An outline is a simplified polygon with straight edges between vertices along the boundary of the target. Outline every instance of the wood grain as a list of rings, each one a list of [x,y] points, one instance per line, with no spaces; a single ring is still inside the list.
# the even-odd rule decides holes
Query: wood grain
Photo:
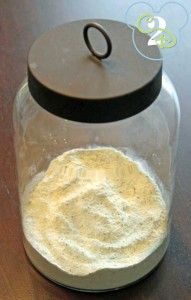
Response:
[[[174,198],[174,210],[172,232],[170,246],[162,263],[149,277],[137,284],[120,291],[98,295],[92,295],[70,291],[52,283],[39,274],[30,264],[25,255],[22,243],[21,226],[20,221],[15,162],[13,147],[12,112],[12,104],[18,86],[25,76],[27,52],[33,40],[43,32],[59,24],[76,19],[87,18],[102,18],[124,20],[124,14],[129,1],[115,0],[62,0],[58,1],[46,0],[0,0],[0,300],[38,300],[67,299],[71,300],[78,299],[106,299],[110,300],[135,299],[174,300],[179,299],[184,300],[191,299],[191,178],[191,103],[190,99],[191,91],[190,77],[191,73],[191,26],[190,22],[181,34],[181,43],[177,46],[176,51],[165,61],[165,66],[176,86],[180,99],[182,117],[180,135],[180,143],[177,158],[177,177]],[[182,2],[191,15],[191,4],[188,0]]]

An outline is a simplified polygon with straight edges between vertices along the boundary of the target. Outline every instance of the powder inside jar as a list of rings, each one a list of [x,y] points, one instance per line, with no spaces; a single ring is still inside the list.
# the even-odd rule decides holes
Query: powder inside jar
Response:
[[[25,237],[38,253],[44,257],[52,264],[69,274],[80,276],[84,276],[101,269],[113,269],[128,268],[133,265],[138,264],[151,254],[163,241],[167,233],[167,209],[160,190],[152,178],[144,171],[140,167],[138,163],[116,149],[108,147],[99,147],[90,149],[74,149],[63,154],[52,160],[46,172],[37,175],[27,188],[23,196],[22,209]]]

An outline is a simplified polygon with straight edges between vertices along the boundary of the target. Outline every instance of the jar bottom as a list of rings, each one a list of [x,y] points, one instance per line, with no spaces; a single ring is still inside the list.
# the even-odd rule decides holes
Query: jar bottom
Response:
[[[98,293],[121,289],[138,282],[143,279],[151,273],[158,265],[161,261],[164,256],[168,246],[169,241],[169,237],[166,237],[155,251],[154,251],[147,257],[142,261],[134,266],[121,269],[108,269],[100,270],[94,273],[90,274],[86,276],[75,276],[67,273],[63,271],[56,266],[47,261],[42,255],[37,252],[26,238],[24,235],[23,241],[25,250],[28,257],[32,264],[39,272],[50,280],[57,284],[67,288],[73,290],[84,292]]]

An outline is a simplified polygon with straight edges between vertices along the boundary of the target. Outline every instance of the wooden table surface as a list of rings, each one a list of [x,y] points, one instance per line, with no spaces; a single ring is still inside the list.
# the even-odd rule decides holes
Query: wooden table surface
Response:
[[[82,299],[117,299],[121,300],[126,299],[182,300],[191,299],[191,97],[191,21],[181,33],[181,40],[172,53],[165,61],[165,68],[176,86],[180,99],[182,117],[181,121],[180,140],[177,158],[177,171],[174,198],[173,221],[170,246],[163,261],[155,272],[144,280],[133,286],[120,291],[97,295],[74,292],[58,286],[41,276],[30,264],[25,254],[22,243],[21,226],[19,212],[19,201],[17,191],[17,186],[15,162],[13,147],[12,112],[13,99],[19,84],[24,78],[26,71],[26,60],[28,49],[35,38],[45,31],[59,24],[76,19],[87,18],[102,18],[124,20],[124,15],[130,1],[115,0],[32,0],[0,0],[0,300],[65,299],[71,300]],[[182,0],[178,1],[183,4],[191,15],[191,0]],[[172,23],[177,21],[172,18]],[[154,4],[154,0],[149,2]]]

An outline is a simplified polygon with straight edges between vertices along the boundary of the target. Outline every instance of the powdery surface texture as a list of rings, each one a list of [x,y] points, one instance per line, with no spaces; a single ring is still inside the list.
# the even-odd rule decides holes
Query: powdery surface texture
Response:
[[[111,268],[122,268],[131,266],[140,262],[153,252],[164,240],[167,230],[167,210],[158,187],[150,177],[133,161],[121,152],[112,148],[103,147],[92,149],[74,149],[63,154],[52,160],[46,172],[36,176],[23,195],[22,211],[25,236],[34,248],[51,263],[54,264],[67,273],[80,276],[86,275],[100,269]]]

